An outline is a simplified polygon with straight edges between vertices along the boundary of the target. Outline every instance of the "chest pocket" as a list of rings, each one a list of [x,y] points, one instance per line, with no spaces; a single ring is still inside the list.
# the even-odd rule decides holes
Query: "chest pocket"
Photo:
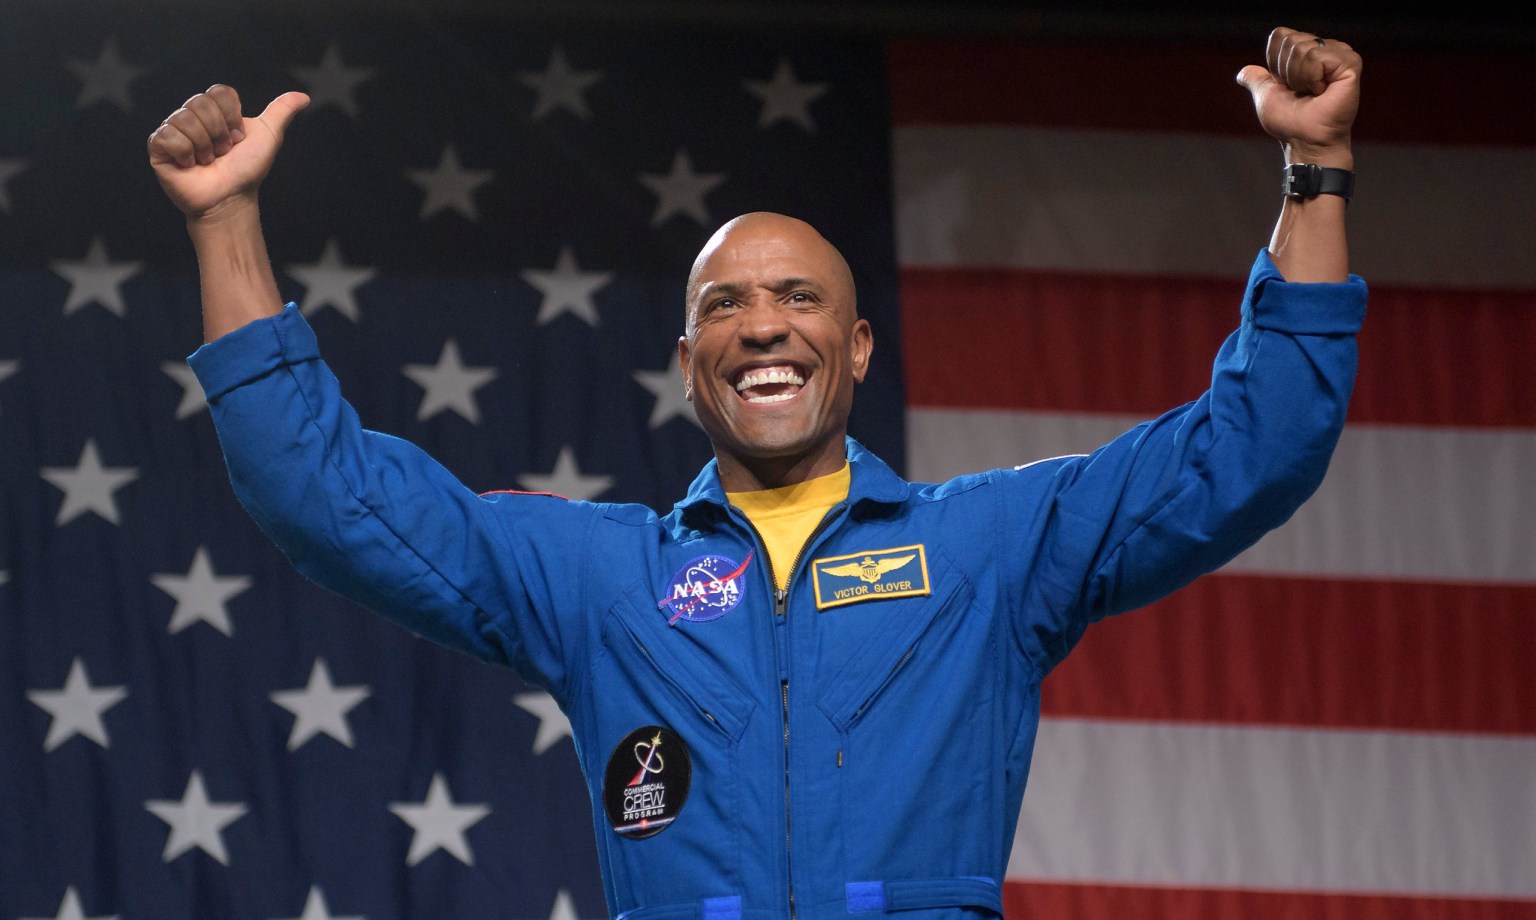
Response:
[[[604,788],[607,759],[626,753],[618,745],[638,728],[654,725],[671,730],[687,748],[691,778],[685,802],[680,804],[675,821],[654,836],[633,838],[615,833],[599,808],[597,840],[610,890],[618,892],[614,913],[663,918],[683,915],[676,906],[687,902],[687,916],[699,917],[700,898],[717,905],[728,902],[711,897],[743,890],[741,863],[742,833],[735,819],[743,810],[742,746],[753,705],[729,676],[668,630],[649,593],[636,588],[627,592],[605,615],[601,628],[602,654],[594,656],[590,702],[592,722],[583,751],[595,802],[609,791]],[[660,623],[661,631],[648,629],[651,620]]]
[[[822,616],[844,616],[854,613],[880,620],[878,624],[861,628],[868,637],[821,692],[817,705],[840,731],[847,732],[881,701],[916,655],[924,655],[923,645],[950,625],[949,620],[962,615],[974,599],[974,590],[963,574],[935,550],[932,555],[936,577],[933,594],[926,597],[864,602],[823,612]]]
[[[603,645],[613,666],[623,673],[624,691],[634,700],[654,699],[658,687],[690,718],[712,731],[719,731],[732,743],[739,741],[755,704],[729,677],[685,649],[674,648],[679,637],[669,634],[664,622],[658,630],[649,621],[662,621],[649,596],[632,589],[606,616],[602,630]],[[602,680],[599,685],[612,687],[612,681]],[[673,707],[658,706],[662,711]]]

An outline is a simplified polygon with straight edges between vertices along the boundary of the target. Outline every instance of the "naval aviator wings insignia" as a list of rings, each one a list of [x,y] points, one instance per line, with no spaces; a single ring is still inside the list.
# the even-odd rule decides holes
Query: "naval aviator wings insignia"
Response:
[[[818,610],[842,605],[885,598],[928,595],[931,591],[924,544],[866,551],[812,560],[811,566]]]

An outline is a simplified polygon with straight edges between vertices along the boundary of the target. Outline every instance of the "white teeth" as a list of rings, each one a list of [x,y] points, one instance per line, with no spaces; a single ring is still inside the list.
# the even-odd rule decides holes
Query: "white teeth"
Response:
[[[768,396],[753,396],[746,398],[749,403],[759,404],[776,403],[786,401],[794,397],[795,393],[785,393],[781,394]]]
[[[740,392],[755,386],[771,384],[792,384],[796,386],[803,386],[805,382],[804,378],[791,370],[774,368],[747,372],[736,385],[736,390]],[[790,397],[786,395],[781,397],[766,398],[752,401],[781,401]]]

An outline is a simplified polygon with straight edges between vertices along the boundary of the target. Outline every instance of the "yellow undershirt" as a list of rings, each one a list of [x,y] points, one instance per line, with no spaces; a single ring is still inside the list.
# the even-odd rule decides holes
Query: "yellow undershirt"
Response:
[[[830,509],[847,497],[851,481],[850,467],[846,462],[839,471],[792,485],[772,489],[726,493],[729,502],[747,516],[764,542],[779,589],[785,589],[798,553]]]

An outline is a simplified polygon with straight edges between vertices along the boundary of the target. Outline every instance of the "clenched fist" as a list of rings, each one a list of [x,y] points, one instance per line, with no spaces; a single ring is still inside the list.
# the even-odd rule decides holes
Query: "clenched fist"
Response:
[[[190,220],[213,217],[232,205],[255,199],[257,188],[270,169],[286,129],[295,114],[310,103],[307,95],[292,91],[279,96],[257,117],[243,117],[239,97],[234,89],[221,83],[189,99],[166,119],[148,138],[149,161],[167,195]]]
[[[1281,27],[1271,31],[1266,45],[1265,66],[1249,65],[1239,72],[1237,81],[1250,90],[1262,128],[1285,145],[1291,162],[1310,162],[1347,168],[1352,161],[1350,151],[1351,131],[1359,105],[1362,57],[1343,41],[1321,38],[1312,33]]]

